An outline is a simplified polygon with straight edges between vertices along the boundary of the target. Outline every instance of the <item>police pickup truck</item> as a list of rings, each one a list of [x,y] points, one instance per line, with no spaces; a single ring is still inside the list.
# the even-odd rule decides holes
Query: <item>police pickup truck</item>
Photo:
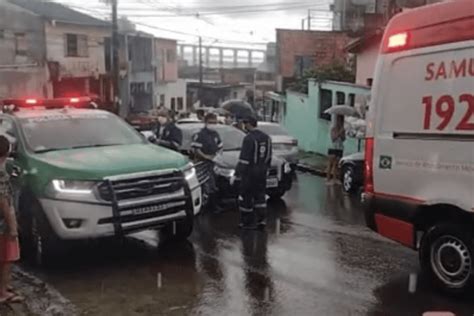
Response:
[[[193,218],[201,209],[201,191],[194,168],[184,156],[150,143],[130,126],[115,115],[109,112],[63,105],[68,104],[76,105],[72,102],[52,100],[3,100],[4,111],[0,115],[0,133],[8,137],[13,144],[13,150],[7,166],[11,176],[15,194],[15,204],[18,215],[22,242],[25,252],[35,263],[40,264],[57,254],[66,241],[92,239],[110,236],[120,236],[143,230],[160,228],[163,236],[170,239],[186,239],[193,230]]]

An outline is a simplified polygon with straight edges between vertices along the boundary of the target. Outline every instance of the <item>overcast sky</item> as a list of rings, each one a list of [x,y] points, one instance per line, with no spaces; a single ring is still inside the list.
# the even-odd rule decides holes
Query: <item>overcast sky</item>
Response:
[[[197,36],[202,34],[205,44],[233,46],[243,46],[261,44],[271,41],[275,41],[275,28],[282,28],[301,29],[301,20],[308,16],[308,9],[313,9],[313,29],[330,29],[330,13],[323,10],[329,10],[329,4],[333,0],[207,0],[119,0],[119,16],[126,16],[134,22],[139,23],[140,29],[162,37],[174,38],[182,42],[193,43],[197,42]],[[87,6],[84,6],[85,0],[54,0],[88,13],[104,17],[110,17],[110,8],[100,0],[87,0]]]

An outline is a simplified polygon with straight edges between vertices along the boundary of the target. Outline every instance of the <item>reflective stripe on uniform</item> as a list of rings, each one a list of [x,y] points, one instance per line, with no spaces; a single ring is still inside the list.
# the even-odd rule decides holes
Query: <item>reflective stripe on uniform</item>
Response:
[[[257,204],[253,207],[258,208],[266,208],[267,206],[267,204],[265,203],[260,203],[262,204]]]
[[[238,199],[240,201],[244,201],[244,198],[241,196],[239,196]]]
[[[239,162],[245,165],[248,165],[250,163],[248,161],[241,159],[240,158]]]
[[[253,209],[243,208],[245,207],[239,207],[239,210],[242,212],[249,213],[253,212]]]
[[[194,142],[190,145],[193,147],[196,147],[200,148],[204,146],[200,143]]]

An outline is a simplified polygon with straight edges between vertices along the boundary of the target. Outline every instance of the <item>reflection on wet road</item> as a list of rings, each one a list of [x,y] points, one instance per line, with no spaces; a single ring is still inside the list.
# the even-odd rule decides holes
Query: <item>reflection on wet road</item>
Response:
[[[338,187],[326,187],[322,179],[300,174],[298,181],[283,201],[271,204],[269,208],[269,223],[266,231],[242,232],[237,229],[238,213],[234,211],[218,215],[205,215],[197,218],[195,231],[189,243],[157,246],[157,239],[153,232],[146,232],[123,242],[101,242],[77,249],[57,267],[35,272],[53,285],[82,309],[84,315],[322,315],[418,315],[430,310],[448,310],[460,315],[474,315],[474,300],[456,300],[441,296],[430,289],[427,281],[420,279],[416,294],[408,294],[408,275],[418,272],[417,255],[409,250],[380,238],[364,227],[363,214],[356,200],[342,194]]]

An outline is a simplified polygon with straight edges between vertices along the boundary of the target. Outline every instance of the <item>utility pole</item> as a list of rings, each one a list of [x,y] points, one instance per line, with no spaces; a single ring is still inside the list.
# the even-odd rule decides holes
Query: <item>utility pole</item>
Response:
[[[202,48],[202,38],[203,37],[199,36],[199,88],[198,93],[199,103],[199,107],[202,107],[202,101],[203,83],[203,67]]]
[[[311,9],[308,9],[308,15],[307,20],[308,18],[307,25],[308,30],[311,30]]]
[[[114,95],[113,106],[113,110],[117,115],[120,111],[120,87],[119,64],[119,42],[118,29],[117,6],[117,0],[111,0],[112,12],[112,71],[113,89]]]

